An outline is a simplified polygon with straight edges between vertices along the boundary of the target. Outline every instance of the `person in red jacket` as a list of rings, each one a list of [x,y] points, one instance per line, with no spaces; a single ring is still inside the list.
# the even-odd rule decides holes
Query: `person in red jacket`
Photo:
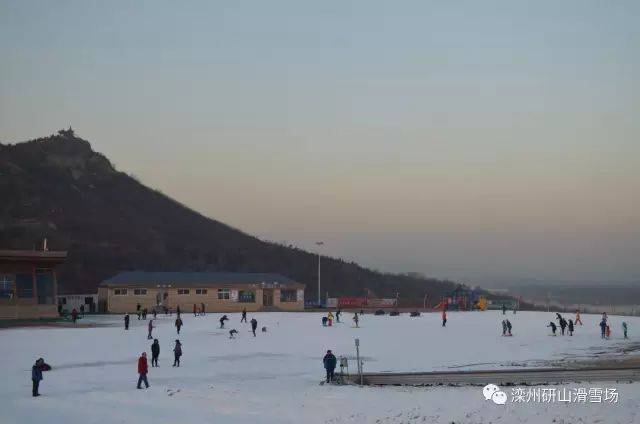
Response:
[[[146,353],[147,352],[143,352],[138,360],[138,369],[139,377],[137,385],[137,389],[142,389],[141,384],[143,381],[147,389],[149,386],[147,378],[148,368]]]

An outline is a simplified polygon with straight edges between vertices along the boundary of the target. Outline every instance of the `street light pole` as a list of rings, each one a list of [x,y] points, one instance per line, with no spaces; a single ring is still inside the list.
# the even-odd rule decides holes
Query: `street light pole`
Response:
[[[320,249],[318,249],[318,305],[320,308],[321,304],[321,260]],[[316,245],[320,247],[320,246],[324,245],[324,242],[320,241],[316,241]]]

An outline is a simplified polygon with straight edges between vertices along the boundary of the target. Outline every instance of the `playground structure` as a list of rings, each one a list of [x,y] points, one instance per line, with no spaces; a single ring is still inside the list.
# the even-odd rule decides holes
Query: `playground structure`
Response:
[[[459,286],[448,296],[444,296],[438,304],[433,307],[434,310],[452,310],[465,311],[478,310],[482,311],[486,310],[490,302],[484,297],[484,296],[472,289],[470,289],[464,286]]]

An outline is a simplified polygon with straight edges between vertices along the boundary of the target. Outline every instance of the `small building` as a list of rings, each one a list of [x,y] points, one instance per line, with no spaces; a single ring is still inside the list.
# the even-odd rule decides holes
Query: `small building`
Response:
[[[174,310],[179,306],[184,313],[192,312],[194,303],[198,309],[204,303],[206,312],[238,312],[246,308],[247,311],[267,311],[271,310],[292,311],[304,311],[304,285],[278,274],[264,273],[198,272],[147,272],[133,271],[120,273],[102,282],[98,290],[99,309],[114,313],[135,312],[138,305],[149,310],[168,308]]]
[[[74,309],[80,311],[82,305],[84,308],[84,313],[93,313],[97,312],[98,300],[98,294],[65,294],[57,296],[57,303],[62,311],[66,310],[69,314]]]
[[[64,251],[51,251],[45,250],[41,251],[19,250],[0,250],[0,319],[19,319],[52,318],[58,317],[56,298],[58,285],[55,267],[65,261],[68,253]]]

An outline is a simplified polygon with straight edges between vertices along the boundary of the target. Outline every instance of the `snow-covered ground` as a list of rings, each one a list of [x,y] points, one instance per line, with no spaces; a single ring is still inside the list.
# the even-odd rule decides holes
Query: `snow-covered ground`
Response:
[[[0,423],[176,423],[180,422],[255,423],[473,423],[554,422],[558,423],[639,422],[640,384],[598,383],[559,386],[567,388],[617,388],[618,403],[512,403],[497,405],[483,398],[480,387],[386,388],[318,385],[324,375],[321,359],[327,349],[351,358],[355,355],[354,338],[360,338],[365,371],[417,371],[500,368],[506,366],[539,366],[557,361],[631,355],[639,340],[634,333],[640,330],[640,318],[611,316],[612,340],[600,340],[597,315],[586,315],[573,337],[550,337],[546,326],[555,314],[533,312],[507,313],[514,327],[514,337],[501,337],[501,311],[466,313],[449,312],[447,327],[442,329],[439,314],[427,314],[417,318],[366,315],[355,329],[349,313],[342,314],[344,323],[322,328],[319,313],[251,313],[268,331],[253,338],[247,324],[240,324],[240,314],[230,314],[226,327],[240,330],[237,339],[228,338],[228,329],[218,330],[219,313],[200,317],[184,314],[182,334],[176,336],[173,317],[158,316],[154,335],[161,343],[160,368],[150,368],[148,390],[136,390],[137,358],[143,350],[150,354],[150,343],[147,339],[147,322],[132,317],[130,331],[123,331],[122,316],[96,316],[81,321],[105,325],[92,328],[21,328],[0,330],[0,352],[2,372],[0,387]],[[44,357],[54,370],[44,373],[40,398],[31,398],[30,368],[37,357]],[[173,340],[181,339],[184,353],[180,369],[171,367]],[[628,321],[631,340],[622,340],[621,321]]]

